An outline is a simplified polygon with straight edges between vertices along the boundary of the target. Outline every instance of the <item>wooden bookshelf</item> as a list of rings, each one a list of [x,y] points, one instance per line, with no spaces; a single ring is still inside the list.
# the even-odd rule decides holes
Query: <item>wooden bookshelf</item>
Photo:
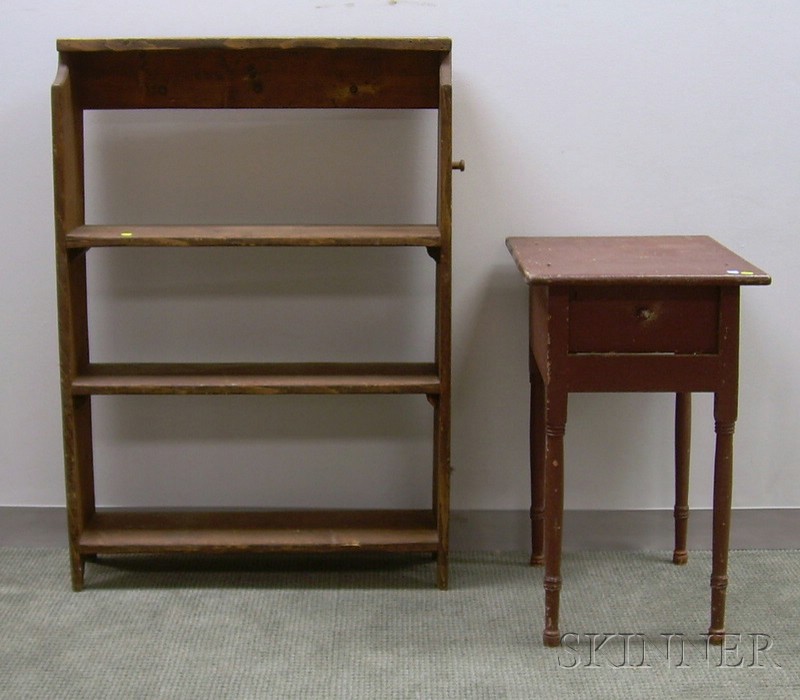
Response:
[[[452,162],[450,39],[66,39],[58,40],[59,68],[52,88],[56,251],[61,382],[66,484],[72,584],[75,591],[83,588],[86,560],[107,553],[372,550],[434,553],[438,587],[448,587],[450,441],[451,172],[464,166]],[[428,225],[273,225],[267,222],[250,225],[116,225],[86,224],[84,194],[84,113],[88,110],[129,109],[276,109],[426,109],[438,112],[437,220]],[[327,247],[417,246],[426,248],[435,266],[435,343],[429,363],[96,363],[90,357],[85,260],[93,248],[190,247],[312,246]],[[97,510],[94,482],[92,431],[92,396],[109,394],[187,395],[192,394],[420,394],[432,405],[432,497],[426,510],[188,511]]]

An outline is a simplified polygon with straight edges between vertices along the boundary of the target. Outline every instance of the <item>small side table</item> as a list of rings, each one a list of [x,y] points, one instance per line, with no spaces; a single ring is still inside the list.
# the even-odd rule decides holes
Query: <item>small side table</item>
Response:
[[[738,399],[739,286],[771,283],[770,276],[707,236],[652,236],[644,237],[509,237],[506,244],[529,285],[530,333],[532,518],[532,565],[545,565],[545,645],[560,645],[559,616],[563,506],[564,442],[569,392],[676,392],[675,546],[673,562],[686,563],[691,392],[713,392],[716,441],[714,470],[710,640],[715,643],[723,641],[731,506],[733,441]]]

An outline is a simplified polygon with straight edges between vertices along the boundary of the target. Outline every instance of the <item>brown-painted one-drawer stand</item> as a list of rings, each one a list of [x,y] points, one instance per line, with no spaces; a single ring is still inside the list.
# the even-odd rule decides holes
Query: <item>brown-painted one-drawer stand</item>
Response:
[[[61,382],[67,502],[72,586],[82,589],[86,559],[111,553],[314,551],[381,551],[430,553],[436,557],[438,586],[447,588],[450,457],[451,184],[452,153],[450,39],[249,39],[59,40],[59,69],[52,90],[55,190],[55,214]],[[84,113],[88,110],[151,109],[275,109],[431,109],[438,121],[436,219],[426,225],[273,225],[267,211],[255,225],[106,225],[102,222],[86,224],[84,196]],[[119,249],[151,248],[287,246],[344,247],[415,246],[428,250],[435,282],[435,339],[427,362],[315,363],[96,363],[90,357],[85,260],[93,248],[114,246]],[[195,394],[413,394],[427,398],[432,407],[432,494],[430,507],[418,509],[275,511],[145,511],[132,509],[98,510],[95,501],[92,434],[92,397],[106,394],[190,395]],[[362,199],[369,206],[369,191]]]
[[[706,236],[656,236],[648,237],[615,237],[509,238],[506,244],[529,285],[531,410],[532,538],[532,565],[545,565],[545,645],[560,644],[559,617],[564,470],[564,440],[569,392],[676,392],[676,474],[674,563],[687,562],[686,533],[687,522],[691,392],[713,392],[716,445],[714,469],[710,640],[718,644],[723,638],[731,507],[733,440],[738,398],[739,291],[741,284],[770,284],[768,275]]]

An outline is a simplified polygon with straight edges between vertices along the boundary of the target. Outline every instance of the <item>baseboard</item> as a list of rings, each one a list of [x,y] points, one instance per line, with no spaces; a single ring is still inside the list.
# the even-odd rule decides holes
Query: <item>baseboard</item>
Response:
[[[564,547],[565,551],[586,550],[667,550],[672,548],[673,525],[672,512],[667,510],[641,511],[566,511],[564,518]],[[456,551],[527,551],[530,546],[530,525],[527,511],[456,510],[451,514],[451,550]],[[733,512],[730,545],[731,549],[800,549],[800,509],[738,509]],[[0,507],[0,546],[33,547],[65,547],[67,543],[65,508]],[[706,550],[711,548],[711,510],[696,510],[691,513],[689,523],[689,549]]]
[[[673,515],[671,510],[634,510],[628,511],[565,511],[563,526],[563,547],[565,551],[590,550],[668,550],[673,547]],[[527,551],[530,547],[530,532],[529,517],[527,511],[454,511],[451,517],[451,549],[456,550],[501,551]],[[800,549],[800,509],[735,509],[732,515],[730,549]],[[692,510],[689,520],[688,544],[690,549],[709,550],[712,543],[712,514],[710,510]]]

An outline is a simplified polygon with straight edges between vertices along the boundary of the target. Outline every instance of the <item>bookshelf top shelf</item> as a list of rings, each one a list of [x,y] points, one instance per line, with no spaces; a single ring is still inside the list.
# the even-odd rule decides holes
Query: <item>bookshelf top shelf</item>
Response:
[[[415,38],[400,39],[274,38],[235,39],[61,39],[57,41],[61,68],[68,74],[76,108],[84,110],[100,109],[336,108],[385,109],[439,109],[441,88],[450,89],[450,40]],[[56,85],[65,84],[66,73],[56,80]]]
[[[368,49],[386,51],[423,51],[445,53],[451,50],[451,40],[447,38],[406,38],[328,37],[272,38],[240,37],[236,38],[119,38],[93,39],[62,38],[57,40],[57,48],[59,52],[138,51],[168,51],[192,49],[242,50],[251,49],[290,50],[315,48],[320,49]]]

